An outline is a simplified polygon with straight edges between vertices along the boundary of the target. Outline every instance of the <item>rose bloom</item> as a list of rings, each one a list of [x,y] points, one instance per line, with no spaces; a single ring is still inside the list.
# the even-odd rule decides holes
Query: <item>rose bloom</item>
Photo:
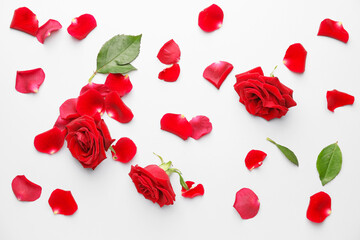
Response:
[[[84,115],[72,121],[66,125],[67,133],[66,139],[68,144],[67,145],[72,155],[81,163],[84,168],[90,168],[95,169],[106,157],[106,152],[114,140],[111,137],[108,129],[105,123],[102,119],[96,120],[90,116]]]
[[[171,185],[169,177],[165,171],[156,165],[150,165],[144,168],[137,165],[135,166],[131,166],[131,170],[129,175],[134,183],[136,188],[139,193],[143,194],[145,198],[150,200],[154,203],[158,203],[161,208],[165,205],[172,205],[175,200],[175,194]]]
[[[267,120],[270,120],[274,118],[280,118],[285,115],[290,107],[296,106],[296,102],[292,98],[293,90],[282,84],[277,77],[265,77],[260,66],[256,68],[244,73],[236,75],[237,82],[233,87],[240,97],[240,102],[244,104],[248,112],[253,115],[261,117]]]

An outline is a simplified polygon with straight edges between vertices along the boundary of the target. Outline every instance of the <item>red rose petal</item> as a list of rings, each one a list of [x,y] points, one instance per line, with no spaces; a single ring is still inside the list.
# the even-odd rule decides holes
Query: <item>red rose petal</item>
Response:
[[[334,21],[330,19],[325,19],[321,22],[317,36],[325,36],[333,38],[341,41],[345,43],[347,43],[349,38],[349,34],[348,33],[344,28],[341,22]]]
[[[161,63],[171,65],[169,64],[174,64],[178,62],[180,60],[180,56],[181,54],[180,49],[177,43],[172,39],[171,39],[163,45],[163,46],[160,50],[157,56]]]
[[[28,70],[24,71],[17,71],[16,82],[15,88],[18,92],[23,93],[37,93],[45,78],[45,74],[43,70],[41,68],[37,68],[37,69]]]
[[[62,28],[62,26],[58,21],[51,19],[50,19],[43,25],[39,28],[37,33],[36,36],[39,42],[43,44],[46,38],[50,36],[52,32],[57,31]]]
[[[100,96],[106,97],[109,92],[110,94],[110,90],[109,87],[104,84],[99,84],[93,83],[91,82],[83,87],[80,92],[80,95],[84,94],[87,91],[91,89],[93,89],[97,91],[102,95]]]
[[[34,145],[36,149],[40,152],[49,154],[53,154],[60,150],[62,147],[64,143],[65,135],[63,131],[56,127],[53,127],[53,128],[45,132],[38,135],[34,138]]]
[[[242,219],[248,219],[252,218],[256,216],[259,210],[260,206],[260,202],[257,195],[250,189],[246,188],[241,188],[236,194],[236,198],[233,206],[237,211],[240,215]]]
[[[210,32],[214,31],[218,29],[222,26],[224,16],[223,12],[221,8],[215,4],[213,4],[199,13],[198,22],[199,27],[204,31],[206,32]]]
[[[307,52],[304,48],[300,43],[297,43],[290,45],[286,52],[286,53],[283,60],[284,65],[291,71],[298,73],[302,73],[305,71],[305,67]]]
[[[158,78],[167,82],[173,82],[177,80],[179,76],[180,72],[180,67],[177,63],[172,66],[168,68],[166,68],[162,71],[159,73]]]
[[[217,88],[219,89],[223,82],[231,71],[232,71],[233,67],[233,65],[227,62],[223,61],[221,61],[213,63],[206,68],[203,73],[203,77],[211,83]]]
[[[128,75],[116,74],[114,74],[110,73],[107,77],[104,85],[108,87],[110,91],[116,91],[119,95],[121,97],[125,95],[131,91],[133,87]]]
[[[38,199],[41,195],[42,190],[41,186],[38,185],[30,181],[23,175],[18,175],[13,179],[12,184],[12,189],[16,197],[19,201],[34,201]]]
[[[202,184],[198,184],[197,186],[193,187],[194,182],[190,181],[186,181],[186,183],[189,188],[189,190],[182,188],[181,193],[182,191],[182,196],[186,198],[193,198],[197,196],[201,196],[204,195],[204,188]]]
[[[327,91],[326,97],[327,99],[327,106],[330,111],[334,112],[335,109],[339,107],[347,105],[351,105],[353,104],[355,100],[354,96],[350,95],[346,93],[335,90],[331,90],[333,91]]]
[[[251,171],[253,169],[258,167],[262,165],[263,161],[266,157],[268,155],[264,152],[259,150],[251,150],[247,155],[245,159],[245,164],[247,168]]]
[[[93,89],[90,89],[78,97],[76,109],[77,111],[80,115],[86,115],[93,116],[97,113],[103,114],[104,110],[104,99],[102,95],[97,91]]]
[[[307,218],[311,221],[316,223],[320,223],[322,222],[330,215],[331,211],[331,200],[330,196],[326,193],[321,191],[311,196],[310,199],[309,205],[307,211]]]
[[[184,116],[180,114],[166,113],[162,118],[160,123],[161,125],[161,129],[169,132],[174,134],[178,136],[184,140],[188,139],[192,134],[192,126]]]
[[[59,189],[55,189],[52,193],[48,201],[48,202],[54,213],[54,214],[71,215],[72,215],[77,211],[78,207],[76,202],[71,193],[71,191],[66,191]]]
[[[60,129],[62,132],[65,129],[66,125],[72,121],[74,119],[67,119],[69,120],[61,118],[61,116],[59,116],[56,121],[54,125],[54,127],[56,127]]]
[[[209,118],[205,116],[200,115],[191,119],[189,122],[191,124],[192,128],[192,133],[191,137],[197,140],[203,136],[211,132],[212,130],[212,124],[209,119]]]
[[[97,25],[95,18],[92,15],[88,14],[84,14],[74,19],[73,19],[71,24],[67,29],[68,33],[73,37],[79,40],[81,40],[85,38]]]
[[[132,160],[135,155],[137,151],[137,148],[134,142],[130,139],[126,137],[123,137],[117,141],[115,145],[112,146],[116,153],[112,152],[112,156],[114,160],[124,163],[126,163]]]
[[[31,10],[26,7],[22,7],[15,10],[14,13],[12,21],[10,27],[11,28],[25,32],[31,35],[36,36],[36,34],[38,30],[38,21],[36,16]]]
[[[129,107],[127,107],[116,92],[111,92],[106,96],[105,101],[105,108],[108,115],[112,118],[121,123],[126,123],[130,122],[133,118],[133,114]]]
[[[60,117],[66,120],[73,119],[78,117],[81,115],[77,112],[76,108],[77,104],[77,98],[73,98],[66,100],[60,107],[59,109],[60,113]]]

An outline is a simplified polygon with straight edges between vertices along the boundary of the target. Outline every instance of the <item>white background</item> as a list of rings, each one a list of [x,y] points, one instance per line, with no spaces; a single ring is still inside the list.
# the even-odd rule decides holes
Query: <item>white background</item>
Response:
[[[1,157],[0,178],[0,240],[31,239],[273,239],[359,239],[360,193],[359,155],[360,113],[358,101],[360,94],[359,66],[360,40],[360,4],[358,0],[335,1],[331,0],[303,1],[276,0],[210,1],[68,1],[6,1],[0,0],[0,58],[1,70],[0,91],[1,107],[0,134]],[[93,171],[82,167],[71,155],[65,144],[62,150],[52,156],[37,152],[33,145],[34,137],[52,127],[59,113],[58,108],[66,99],[76,97],[96,67],[96,56],[103,43],[118,33],[135,35],[143,33],[140,56],[133,63],[138,70],[129,74],[134,88],[123,100],[133,111],[135,117],[129,124],[121,124],[104,115],[113,138],[130,137],[138,147],[137,156],[127,165],[112,160],[111,155]],[[285,117],[268,121],[248,114],[233,88],[236,74],[261,66],[266,74],[270,74],[275,65],[279,65],[275,73],[283,83],[294,90],[294,98],[298,105],[290,109]],[[185,179],[204,184],[205,196],[192,199],[182,199],[177,175],[170,177],[177,196],[174,205],[161,208],[138,194],[128,174],[131,164],[147,165],[160,162],[151,152],[158,153],[182,170]],[[184,140],[160,129],[160,119],[167,112],[184,114],[188,120],[197,115],[207,115],[213,124],[213,132],[197,141],[192,139]],[[32,36],[9,28],[14,9],[26,6],[36,13],[41,25],[51,18],[59,21],[64,27],[41,44]],[[324,188],[321,184],[316,168],[317,155],[326,146],[338,141],[343,154],[343,165],[340,174]],[[156,57],[161,45],[173,38],[181,48],[181,74],[177,82],[167,83],[157,79],[157,74],[165,67]],[[258,216],[249,220],[242,220],[232,205],[237,191],[244,187],[251,188],[259,197],[261,204]],[[332,197],[332,214],[321,224],[312,223],[305,217],[310,196],[319,191],[326,191]],[[80,208],[73,216],[54,215],[47,202],[52,191],[57,188],[71,190]],[[15,89],[16,71],[38,68],[44,68],[46,79],[37,94],[20,94]],[[35,202],[27,203],[17,201],[11,189],[11,182],[14,177],[22,174],[43,187],[42,197]],[[223,9],[225,17],[222,28],[212,33],[205,33],[197,25],[198,12],[215,2]],[[291,72],[281,63],[288,45],[301,42],[308,52],[305,73],[300,75]],[[99,26],[82,41],[74,40],[66,31],[71,19],[85,13],[93,14]],[[234,68],[219,90],[204,79],[201,74],[207,65],[222,59],[233,64]],[[325,17],[342,21],[350,36],[348,44],[329,38],[317,36],[319,24]],[[326,107],[326,91],[335,89],[355,95],[355,105],[336,109],[333,114]],[[245,168],[244,159],[250,149],[260,149],[269,154],[261,167],[250,172]],[[299,168],[290,163],[275,146],[266,141],[267,136],[293,150],[301,163]],[[93,80],[97,83],[103,83],[106,76],[98,74]]]

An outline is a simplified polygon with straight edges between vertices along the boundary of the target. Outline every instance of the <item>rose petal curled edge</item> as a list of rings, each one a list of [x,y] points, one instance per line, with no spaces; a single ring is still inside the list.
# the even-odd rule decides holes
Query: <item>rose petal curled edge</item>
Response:
[[[43,44],[46,38],[50,36],[52,32],[60,30],[62,27],[62,26],[58,21],[51,19],[50,19],[43,25],[39,28],[37,34],[36,33],[36,38],[37,38],[39,42]]]
[[[265,152],[258,150],[250,150],[245,159],[245,164],[246,166],[250,171],[261,166],[263,162],[267,155]]]
[[[38,23],[37,17],[31,10],[26,7],[17,8],[14,12],[13,18],[11,23],[10,28],[25,32],[31,35],[36,36],[39,27],[38,26],[39,21]]]
[[[12,184],[12,189],[16,197],[19,201],[34,201],[38,199],[41,195],[42,190],[41,186],[38,185],[30,181],[23,175],[17,175],[13,180],[11,186]]]
[[[179,64],[176,63],[170,67],[166,68],[158,74],[158,78],[167,82],[175,82],[178,78],[180,74],[180,68]]]
[[[183,188],[182,187],[181,193],[182,191],[182,196],[186,198],[193,198],[197,196],[201,196],[204,195],[204,188],[202,184],[199,184],[194,187],[193,188],[194,182],[190,181],[186,181],[186,183],[189,189],[187,190]]]
[[[180,60],[180,56],[181,54],[180,49],[177,43],[172,39],[171,39],[163,45],[161,49],[159,51],[157,57],[160,61],[161,63],[170,65],[171,64],[175,64]]]
[[[53,154],[59,151],[62,147],[64,143],[66,130],[63,130],[63,131],[56,127],[53,127],[53,128],[36,136],[34,139],[34,145],[36,149],[40,152],[49,154]]]
[[[38,92],[40,87],[44,81],[45,79],[45,74],[42,68],[36,68],[36,69],[21,71],[17,71],[15,88],[18,92],[23,93],[36,93]]]
[[[167,131],[174,134],[178,136],[184,140],[188,139],[192,134],[192,127],[191,125],[185,117],[181,114],[167,113],[162,118],[160,122],[161,128],[162,130]]]
[[[325,19],[321,22],[317,36],[325,36],[333,38],[343,42],[346,43],[348,42],[349,36],[348,32],[344,29],[342,22],[336,21],[329,19]]]
[[[327,91],[326,97],[327,99],[327,106],[328,110],[332,111],[333,113],[336,108],[341,107],[347,105],[351,105],[353,104],[355,100],[354,96],[348,94],[337,90],[333,90],[331,91]]]
[[[216,87],[218,90],[228,75],[232,70],[233,69],[233,65],[227,62],[223,61],[221,61],[213,63],[206,68],[203,73],[203,77]]]

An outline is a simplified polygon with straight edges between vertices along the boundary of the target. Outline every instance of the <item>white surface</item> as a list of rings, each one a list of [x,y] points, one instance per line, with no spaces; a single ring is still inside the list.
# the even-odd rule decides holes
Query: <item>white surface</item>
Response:
[[[1,71],[0,92],[2,115],[0,127],[1,136],[0,201],[0,239],[8,240],[23,239],[263,239],[359,239],[360,194],[359,147],[360,120],[358,100],[360,96],[359,69],[360,35],[359,0],[334,1],[326,0],[310,1],[268,0],[238,1],[46,1],[8,1],[0,0],[0,54]],[[137,145],[138,153],[130,165],[113,161],[108,151],[108,158],[94,171],[85,169],[72,157],[65,144],[63,149],[53,156],[37,152],[32,143],[36,135],[51,128],[58,115],[58,108],[65,99],[76,97],[95,69],[97,54],[102,44],[116,34],[143,34],[140,54],[134,64],[139,70],[130,74],[133,90],[124,100],[136,117],[128,124],[121,124],[105,116],[105,120],[114,138],[131,137]],[[280,65],[275,73],[282,82],[294,90],[294,98],[298,104],[283,118],[269,121],[248,114],[233,88],[235,75],[260,65],[268,75],[276,65]],[[205,196],[187,200],[181,197],[177,176],[170,177],[177,196],[174,206],[160,208],[138,194],[128,175],[131,164],[146,165],[159,162],[151,152],[158,153],[182,170],[185,178],[204,184]],[[197,141],[191,139],[184,141],[174,135],[160,130],[160,118],[167,112],[182,113],[189,119],[200,114],[208,116],[214,125],[211,134]],[[14,9],[26,6],[36,13],[41,25],[51,18],[58,20],[64,28],[46,40],[44,46],[31,36],[9,28]],[[316,159],[321,149],[337,140],[344,156],[342,170],[335,180],[323,188],[316,172]],[[167,83],[157,79],[157,74],[165,67],[155,58],[161,45],[173,38],[181,48],[181,75],[176,83]],[[250,187],[259,197],[261,205],[258,215],[251,220],[243,221],[233,207],[235,194],[241,187]],[[310,195],[320,191],[326,191],[332,198],[332,214],[321,224],[313,224],[305,218]],[[22,94],[14,91],[16,71],[43,67],[47,77],[37,94]],[[41,198],[33,203],[18,202],[11,191],[11,180],[20,173],[44,188]],[[79,206],[78,211],[72,216],[54,215],[47,202],[51,192],[57,188],[71,190]],[[225,16],[222,28],[210,34],[204,33],[197,25],[198,12],[215,2],[223,9]],[[281,62],[288,46],[297,42],[302,43],[308,53],[305,73],[300,75],[290,72]],[[82,41],[73,40],[66,30],[72,18],[85,13],[94,14],[99,26]],[[219,59],[233,63],[234,68],[219,91],[201,76],[205,67]],[[320,22],[326,18],[341,20],[351,37],[347,44],[325,37],[316,36]],[[341,108],[332,113],[326,109],[326,90],[336,89],[355,95],[355,105]],[[250,172],[245,168],[244,159],[250,149],[264,150],[268,156],[261,167]],[[267,136],[292,149],[297,154],[300,164],[299,169],[287,161],[276,147],[266,141]],[[96,75],[94,82],[103,83],[106,76]]]

